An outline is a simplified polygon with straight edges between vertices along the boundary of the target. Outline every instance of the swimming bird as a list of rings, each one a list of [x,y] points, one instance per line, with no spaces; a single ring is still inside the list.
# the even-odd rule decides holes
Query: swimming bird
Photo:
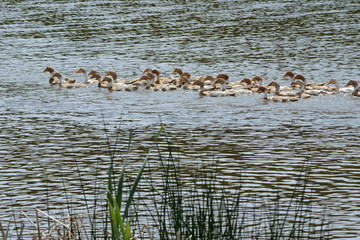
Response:
[[[89,81],[94,81],[95,84],[97,80],[98,86],[99,88],[103,88],[107,87],[108,83],[109,82],[105,81],[103,83],[102,78],[100,74],[96,72],[96,73],[93,74],[89,79]],[[91,80],[94,79],[96,80]]]
[[[104,77],[101,81],[103,82],[107,82],[108,84],[107,83],[107,88],[110,92],[111,91],[115,90],[114,85],[114,79],[112,77],[108,76],[104,76]]]
[[[93,80],[89,79],[90,72],[88,75],[86,72],[85,68],[81,67],[74,73],[76,74],[80,73],[83,74],[84,80],[84,84],[94,84],[98,82],[98,80]],[[96,73],[98,73],[94,70],[92,70],[91,73],[91,77]]]
[[[56,83],[58,83],[60,87],[72,88],[74,87],[73,84],[69,84],[63,83],[63,79],[61,74],[60,72],[56,72],[50,77],[55,78],[55,77],[58,78],[58,82]]]
[[[299,80],[300,80],[304,81],[306,89],[320,89],[324,84],[325,83],[316,82],[312,82],[308,83],[305,78],[304,75],[300,74],[295,75],[292,71],[287,71],[281,78],[290,77],[292,81]]]
[[[227,83],[229,80],[229,76],[227,74],[222,73],[218,74],[215,78],[215,80],[220,79],[222,79],[226,81]]]
[[[268,97],[268,89],[266,87],[262,86],[260,87],[259,87],[257,91],[258,93],[262,93],[264,94],[263,99],[266,101],[281,102],[298,101],[299,99],[299,97],[281,96],[276,96]]]
[[[221,84],[222,86],[221,90],[224,91],[225,91],[227,87],[227,82],[228,84],[227,80],[220,78],[216,79],[212,84],[212,85],[216,86],[216,84]]]
[[[99,73],[95,70],[91,70],[88,74],[89,78],[95,74],[95,73]]]
[[[334,90],[332,91],[334,92],[329,92],[331,91],[330,89],[328,90],[329,94],[335,94],[339,92],[344,92],[342,93],[348,92],[344,89],[340,89],[340,86],[338,80],[334,78],[331,78],[326,84],[327,86],[331,84],[334,84],[335,86]]]
[[[54,85],[58,84],[58,81],[51,76],[55,73],[53,72],[55,72],[53,68],[48,66],[49,67],[47,67],[42,71],[43,73],[48,72],[50,73],[49,83],[52,85]]]
[[[299,80],[296,81],[291,84],[292,87],[296,87],[296,86],[300,87],[300,89],[298,93],[300,98],[311,98],[309,97],[313,96],[317,94],[310,94],[311,92],[311,89],[309,93],[309,90],[305,90],[305,83],[303,81]]]
[[[179,77],[183,75],[184,76],[188,78],[190,81],[190,74],[188,72],[184,72],[179,68],[175,68],[171,74],[178,73],[179,75]]]
[[[360,87],[358,86],[358,82],[354,80],[350,80],[345,86],[345,87],[349,86],[353,86],[354,88],[354,89],[351,94],[354,96],[359,97],[360,97]]]
[[[258,75],[256,75],[251,81],[251,82],[256,83],[258,83],[258,87],[264,86],[263,85],[263,79]]]
[[[252,87],[251,80],[252,79],[245,77],[247,78],[244,78],[241,82],[240,80],[240,84],[244,87],[244,89],[247,91],[243,93],[253,93],[257,92],[258,88],[256,88]]]
[[[280,92],[280,84],[278,83],[279,82],[273,81],[266,86],[268,87],[272,86],[275,87],[275,95],[278,96],[286,96],[291,97],[298,96],[298,93],[294,92]]]
[[[117,83],[118,82],[118,78],[116,72],[112,70],[108,71],[104,76],[104,77],[109,76],[113,78],[113,83]]]
[[[200,86],[200,88],[199,95],[202,96],[217,97],[234,96],[236,95],[236,92],[229,92],[231,91],[223,92],[216,92],[210,91],[212,92],[206,92],[205,90],[205,86],[203,81],[199,79],[193,82],[192,85],[196,85]]]

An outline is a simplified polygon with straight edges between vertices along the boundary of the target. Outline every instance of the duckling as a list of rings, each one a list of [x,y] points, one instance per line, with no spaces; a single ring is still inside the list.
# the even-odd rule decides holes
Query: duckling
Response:
[[[319,89],[325,84],[323,83],[315,82],[307,83],[305,77],[301,74],[297,74],[295,77],[295,74],[291,71],[287,71],[281,78],[290,77],[292,81],[294,81],[298,79],[304,81],[306,90],[307,89]]]
[[[221,91],[225,91],[227,87],[227,82],[228,84],[227,80],[220,78],[216,79],[212,84],[212,85],[216,86],[216,84],[221,84],[222,86]]]
[[[114,79],[112,77],[108,76],[104,76],[104,78],[100,81],[105,82],[109,83],[107,84],[107,88],[110,92],[114,90],[115,90],[114,85]]]
[[[81,67],[75,72],[75,74],[82,73],[84,78],[84,84],[94,84],[98,82],[97,80],[89,80],[89,76],[86,72],[85,68]],[[93,70],[92,73],[92,77],[93,75],[93,74],[97,73],[97,72]]]
[[[354,89],[351,94],[354,96],[359,97],[360,97],[360,87],[358,86],[358,82],[355,80],[350,80],[345,86],[345,87],[349,86],[353,86],[354,88]]]
[[[104,77],[109,76],[113,78],[113,83],[117,83],[118,81],[117,75],[115,71],[111,70],[107,72],[104,76]]]
[[[186,76],[182,75],[179,77],[179,81],[180,87],[181,85],[184,90],[189,90],[190,88],[190,82],[188,78]]]
[[[241,82],[240,80],[240,84],[245,88],[243,89],[247,91],[244,93],[253,93],[257,92],[258,88],[253,88],[251,84],[251,79],[249,78],[244,78]]]
[[[157,84],[161,84],[160,79],[160,72],[156,69],[152,69],[148,67],[149,68],[147,68],[141,72],[143,73],[141,74],[147,73],[151,73],[155,75],[155,83]]]
[[[223,79],[227,82],[229,82],[229,76],[227,74],[221,73],[219,74],[215,77],[215,80],[219,79]]]
[[[49,83],[52,85],[54,85],[58,84],[58,81],[51,76],[55,73],[53,72],[55,72],[53,68],[48,66],[49,67],[47,67],[42,71],[43,73],[48,72],[50,73]]]
[[[150,72],[155,75],[155,84],[161,84],[160,77],[160,72],[156,69],[154,69]]]
[[[204,83],[203,81],[198,79],[191,84],[194,85],[199,85],[200,87],[199,95],[202,96],[217,97],[234,96],[236,95],[236,92],[205,92]]]
[[[148,74],[144,75],[137,81],[139,85],[145,85],[142,83],[140,83],[146,81],[145,89],[150,90],[157,91],[160,89],[156,86],[155,86],[154,82],[154,78],[155,76],[151,73],[146,73]]]
[[[280,84],[278,82],[274,81],[273,81],[267,85],[267,87],[271,86],[275,87],[275,95],[278,96],[286,96],[291,97],[298,96],[298,93],[294,92],[280,92]]]
[[[184,72],[179,68],[175,68],[171,74],[178,73],[179,75],[179,77],[183,75],[184,76],[188,78],[190,81],[190,74],[188,72]]]
[[[314,95],[309,94],[308,91],[305,90],[305,85],[303,81],[299,80],[296,81],[291,84],[292,87],[296,87],[296,86],[300,87],[300,89],[298,93],[300,98],[309,98]]]
[[[69,84],[63,83],[63,79],[61,73],[59,72],[57,72],[53,74],[52,77],[53,78],[57,77],[58,79],[58,83],[60,87],[72,88],[79,87],[84,87],[78,84],[74,85],[76,84]],[[86,84],[85,86],[87,86]]]
[[[258,93],[262,93],[264,94],[263,99],[266,101],[281,102],[298,101],[299,99],[299,97],[282,96],[278,96],[268,97],[268,89],[266,87],[262,86],[260,87],[259,87],[257,91]]]
[[[92,75],[93,76],[96,72],[97,74],[99,73],[95,70],[91,70],[88,74],[88,76],[90,79]]]
[[[96,72],[96,73],[93,74],[89,79],[89,81],[94,81],[94,84],[96,80],[97,81],[99,89],[100,88],[106,88],[109,82],[105,81],[103,83],[102,78],[100,74]],[[93,80],[91,79],[95,79],[95,81]]]
[[[333,89],[330,89],[328,90],[329,94],[337,94],[335,93],[341,92],[345,93],[347,91],[344,89],[340,89],[340,86],[338,80],[334,78],[332,78],[326,83],[326,87],[327,86],[331,84],[334,84],[335,86],[335,88]],[[332,90],[332,92],[330,91]]]
[[[256,75],[251,81],[251,82],[256,84],[257,83],[259,84],[254,86],[256,87],[260,87],[263,86],[263,79],[258,75]]]

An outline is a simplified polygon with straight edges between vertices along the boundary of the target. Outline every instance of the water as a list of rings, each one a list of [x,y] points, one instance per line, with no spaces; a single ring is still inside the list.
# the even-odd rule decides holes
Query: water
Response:
[[[96,88],[78,89],[59,89],[48,85],[48,75],[41,72],[46,66],[52,66],[66,76],[81,79],[74,72],[80,67],[97,70],[102,73],[111,69],[116,71],[121,79],[136,79],[146,67],[158,68],[163,76],[169,76],[174,67],[180,67],[194,76],[227,73],[232,81],[261,74],[266,83],[276,79],[283,86],[290,82],[280,77],[289,70],[304,74],[309,81],[327,82],[332,77],[337,78],[342,86],[352,79],[359,80],[360,39],[359,30],[360,4],[356,1],[309,1],[302,3],[290,1],[128,1],[124,2],[100,1],[94,3],[58,1],[6,1],[1,3],[0,54],[1,69],[0,82],[0,128],[0,179],[1,219],[8,219],[12,214],[11,204],[17,210],[32,211],[35,205],[44,208],[47,190],[53,207],[63,207],[66,198],[61,191],[64,177],[71,199],[81,200],[79,184],[74,159],[75,154],[86,180],[90,183],[99,160],[104,161],[99,167],[105,179],[108,157],[104,133],[103,117],[112,136],[119,125],[125,142],[129,129],[134,128],[134,144],[130,167],[135,169],[140,165],[153,134],[158,129],[160,118],[176,145],[177,154],[186,165],[189,176],[200,166],[202,161],[217,153],[224,178],[236,177],[240,171],[245,174],[248,188],[255,187],[264,193],[278,188],[290,192],[304,160],[311,159],[312,169],[311,181],[315,200],[320,208],[326,206],[334,222],[334,239],[357,239],[360,235],[360,209],[358,187],[360,182],[359,99],[346,94],[312,98],[293,103],[264,103],[259,95],[247,95],[225,98],[200,98],[196,92],[107,92]]]

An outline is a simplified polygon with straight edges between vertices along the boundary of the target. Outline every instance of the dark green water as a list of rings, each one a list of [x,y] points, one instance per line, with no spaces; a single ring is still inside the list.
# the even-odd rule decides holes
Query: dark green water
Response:
[[[62,190],[62,175],[68,187],[68,193],[75,202],[81,202],[80,189],[74,161],[74,152],[85,177],[85,181],[92,182],[95,167],[100,159],[104,163],[99,165],[105,180],[108,158],[102,115],[112,135],[119,123],[123,134],[121,139],[125,143],[129,128],[135,129],[133,153],[129,158],[131,168],[136,169],[140,165],[152,135],[159,128],[159,115],[177,146],[176,151],[185,166],[189,176],[216,152],[220,162],[220,171],[229,182],[241,172],[246,175],[246,186],[249,197],[262,197],[276,188],[290,192],[303,161],[310,158],[312,162],[311,184],[314,189],[314,200],[319,209],[326,206],[333,220],[334,239],[356,239],[360,237],[360,178],[359,99],[346,94],[305,99],[295,103],[264,103],[259,95],[241,95],[229,98],[200,98],[196,92],[151,92],[142,90],[135,92],[107,92],[96,88],[78,89],[65,89],[51,88],[48,84],[48,75],[41,72],[48,65],[70,77],[82,78],[73,73],[79,68],[95,69],[102,73],[114,69],[122,79],[136,79],[146,67],[158,68],[163,76],[169,76],[174,67],[180,67],[195,76],[227,73],[232,81],[261,74],[266,83],[275,80],[286,86],[290,82],[280,77],[288,70],[304,74],[309,81],[326,82],[335,76],[343,87],[350,79],[360,80],[360,36],[359,32],[360,4],[356,1],[307,1],[302,3],[286,1],[97,1],[93,3],[58,1],[5,1],[0,4],[0,61],[1,65],[0,86],[0,219],[8,219],[12,214],[10,206],[15,204],[15,210],[33,211],[35,205],[44,209],[47,188],[54,211],[63,207],[66,199]]]

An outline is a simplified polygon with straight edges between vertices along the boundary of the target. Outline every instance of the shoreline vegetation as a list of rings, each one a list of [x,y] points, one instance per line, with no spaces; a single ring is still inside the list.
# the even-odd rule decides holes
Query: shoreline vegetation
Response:
[[[173,155],[172,145],[162,123],[159,130],[155,132],[151,143],[147,151],[147,155],[137,172],[129,171],[127,160],[121,152],[128,154],[131,150],[133,131],[130,130],[126,149],[118,149],[119,143],[119,129],[116,134],[115,143],[112,144],[104,121],[106,139],[110,158],[107,182],[107,186],[99,186],[98,171],[94,180],[95,190],[90,193],[83,181],[81,169],[77,166],[77,171],[84,202],[85,211],[72,208],[63,178],[63,189],[66,196],[66,208],[61,216],[52,216],[49,205],[46,210],[35,208],[35,216],[30,216],[22,211],[19,218],[13,208],[13,220],[7,221],[0,221],[0,239],[123,239],[269,239],[329,239],[331,235],[331,229],[328,217],[324,208],[322,215],[318,216],[318,209],[314,212],[312,197],[312,192],[308,184],[310,178],[310,162],[305,162],[296,180],[296,184],[289,197],[282,199],[280,191],[269,201],[249,199],[243,196],[243,180],[246,174],[242,174],[236,179],[230,179],[232,183],[236,182],[236,188],[226,189],[228,183],[220,177],[217,168],[217,161],[203,163],[200,169],[194,173],[192,184],[185,184],[182,180],[182,167],[178,158]],[[144,197],[142,191],[137,190],[140,183],[148,188],[148,196]],[[161,169],[159,173],[152,172],[150,164],[159,164]],[[156,153],[157,159],[149,161],[150,152]],[[167,146],[167,152],[161,151],[160,144]]]

